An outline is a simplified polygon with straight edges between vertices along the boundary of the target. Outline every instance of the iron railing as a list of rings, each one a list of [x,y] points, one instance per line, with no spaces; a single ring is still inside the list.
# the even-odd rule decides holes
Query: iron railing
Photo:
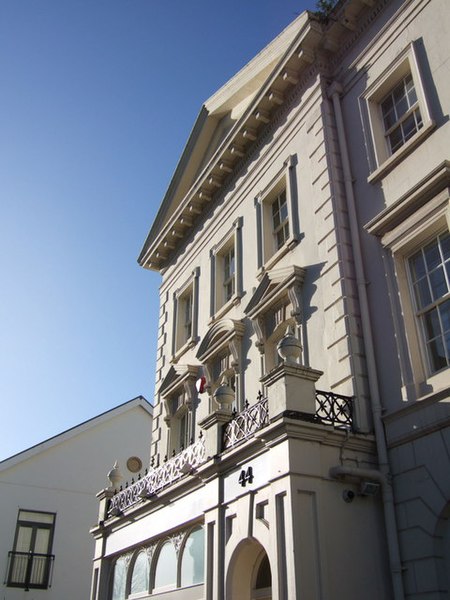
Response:
[[[51,586],[52,570],[54,558],[54,554],[46,554],[29,552],[9,551],[8,556],[7,577],[5,582],[7,586],[24,588],[27,592],[30,588],[37,589],[46,589]]]
[[[254,405],[248,406],[248,402],[245,409],[234,418],[224,427],[223,442],[223,446],[224,450],[230,448],[252,436],[257,431],[269,423],[268,404],[268,400],[259,393],[257,402]]]
[[[316,390],[316,412],[315,414],[316,420],[325,425],[331,425],[337,429],[353,430],[353,398],[330,392]]]
[[[316,390],[316,413],[310,414],[292,410],[286,412],[285,416],[297,419],[325,425],[330,425],[337,429],[353,430],[353,417],[352,412],[353,398],[329,392]],[[257,402],[251,406],[246,405],[245,409],[237,415],[224,427],[223,442],[223,449],[226,450],[249,438],[257,431],[269,423],[268,400],[260,393]]]
[[[127,508],[146,498],[149,498],[154,495],[160,490],[195,469],[205,461],[205,448],[204,439],[200,438],[198,441],[192,444],[169,460],[161,465],[153,469],[146,475],[117,493],[111,498],[108,511],[108,516],[117,516]]]

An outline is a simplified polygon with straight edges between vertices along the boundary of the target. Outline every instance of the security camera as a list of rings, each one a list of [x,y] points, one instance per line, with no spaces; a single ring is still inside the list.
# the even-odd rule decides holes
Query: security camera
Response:
[[[355,497],[355,492],[349,489],[345,489],[342,494],[343,498],[346,503],[351,503]]]

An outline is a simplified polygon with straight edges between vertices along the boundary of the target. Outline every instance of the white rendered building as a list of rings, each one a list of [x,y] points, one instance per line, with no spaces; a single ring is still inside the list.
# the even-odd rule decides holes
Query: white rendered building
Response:
[[[99,481],[107,481],[107,474],[117,459],[124,476],[131,482],[132,477],[137,478],[139,463],[147,464],[149,452],[152,421],[152,407],[143,397],[139,396],[41,443],[0,462],[0,551],[3,578],[0,585],[0,597],[4,600],[83,600],[89,597],[94,543],[89,531],[98,509],[97,493]]]
[[[92,530],[96,540],[92,599],[248,600],[262,598],[310,600],[448,598],[450,587],[450,485],[449,384],[450,347],[449,126],[449,6],[446,0],[341,0],[328,15],[304,13],[204,104],[138,260],[143,267],[161,272],[160,319],[151,466],[148,476],[119,492],[113,482],[100,496],[99,525]]]

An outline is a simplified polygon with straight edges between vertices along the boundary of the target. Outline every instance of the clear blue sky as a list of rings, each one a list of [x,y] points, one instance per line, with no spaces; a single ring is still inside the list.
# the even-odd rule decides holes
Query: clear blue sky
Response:
[[[244,65],[306,7],[314,10],[315,0],[208,0],[1,0],[0,7],[0,399],[1,417],[0,460],[141,394],[152,401],[153,393],[159,275],[144,270],[135,262],[203,101]]]

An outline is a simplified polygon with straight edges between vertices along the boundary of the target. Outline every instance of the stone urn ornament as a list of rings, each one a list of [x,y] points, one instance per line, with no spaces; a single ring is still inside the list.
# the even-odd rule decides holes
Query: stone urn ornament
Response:
[[[108,472],[108,479],[110,480],[111,486],[114,489],[118,489],[123,478],[118,465],[118,461],[117,460],[114,464],[113,468]]]
[[[213,397],[221,409],[231,413],[231,406],[235,399],[235,393],[233,389],[229,386],[226,377],[223,377],[222,381],[218,388],[214,391]]]
[[[289,365],[298,364],[302,351],[302,346],[298,338],[294,335],[294,331],[291,325],[287,329],[285,334],[277,344],[277,350],[279,355],[282,359],[284,363]]]

